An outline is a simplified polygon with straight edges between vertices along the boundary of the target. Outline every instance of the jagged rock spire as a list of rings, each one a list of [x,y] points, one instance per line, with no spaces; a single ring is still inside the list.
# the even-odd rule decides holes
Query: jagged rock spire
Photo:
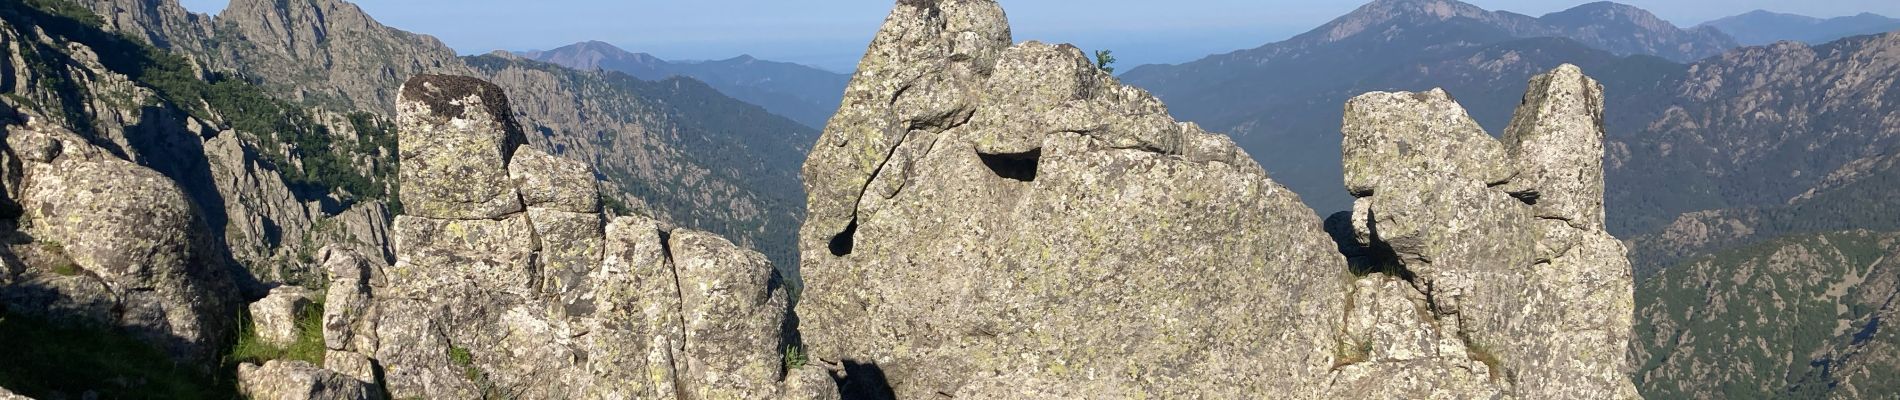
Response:
[[[1635,398],[1624,357],[1631,330],[1632,283],[1623,245],[1603,230],[1603,158],[1602,88],[1574,66],[1566,65],[1534,79],[1502,143],[1485,134],[1442,89],[1424,93],[1370,93],[1354,99],[1346,107],[1344,148],[1347,187],[1358,199],[1351,217],[1355,239],[1365,260],[1354,262],[1360,273],[1346,327],[1346,342],[1360,344],[1366,356],[1341,370],[1340,391],[1362,397],[1414,397],[1443,392],[1503,394],[1520,398]],[[1402,338],[1428,338],[1434,345],[1420,349]],[[1435,323],[1415,324],[1399,318],[1407,313]]]

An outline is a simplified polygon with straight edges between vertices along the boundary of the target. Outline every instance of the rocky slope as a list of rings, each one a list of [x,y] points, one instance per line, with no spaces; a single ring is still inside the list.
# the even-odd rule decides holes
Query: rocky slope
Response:
[[[1491,138],[1443,93],[1372,93],[1349,103],[1346,155],[1357,172],[1346,182],[1362,206],[1327,225],[1228,139],[1174,120],[1157,99],[1098,70],[1076,47],[1029,42],[1014,45],[1002,9],[991,0],[900,1],[865,54],[840,109],[804,166],[811,211],[800,235],[808,287],[798,307],[802,339],[816,360],[842,370],[846,394],[895,397],[1056,398],[1080,396],[1355,398],[1634,398],[1621,353],[1629,338],[1630,274],[1619,243],[1602,229],[1602,88],[1570,66],[1535,80],[1503,143]],[[1463,145],[1492,150],[1480,155],[1460,153]]]
[[[1638,117],[1625,115],[1627,133],[1612,153],[1612,176],[1618,187],[1609,194],[1612,207],[1629,217],[1629,232],[1649,232],[1673,220],[1678,214],[1703,210],[1783,205],[1825,181],[1829,175],[1859,160],[1890,153],[1900,141],[1900,63],[1900,32],[1847,39],[1815,47],[1791,42],[1742,49],[1688,66],[1684,75],[1643,96],[1670,100]]]
[[[178,15],[176,0],[96,0],[76,2],[102,15],[119,15],[109,27],[124,32],[142,32],[151,42],[185,55],[210,70],[225,71],[260,84],[275,97],[341,114],[367,115],[372,124],[388,125],[394,118],[394,89],[410,76],[426,73],[478,75],[504,86],[518,100],[515,112],[533,126],[529,140],[561,156],[593,162],[619,190],[609,194],[670,224],[709,230],[738,240],[744,246],[766,251],[781,265],[796,265],[788,231],[800,215],[795,169],[803,147],[784,143],[808,144],[815,133],[810,129],[729,98],[699,83],[632,84],[612,73],[585,72],[527,64],[511,69],[513,59],[495,60],[492,56],[461,58],[434,38],[386,27],[354,5],[342,0],[237,0],[216,16],[150,17]]]
[[[1822,44],[1851,36],[1884,33],[1900,29],[1900,20],[1876,14],[1868,13],[1823,19],[1799,15],[1756,10],[1751,12],[1708,22],[1700,25],[1717,29],[1733,37],[1743,45],[1752,46],[1766,45],[1785,40],[1796,41],[1812,44]]]
[[[1350,197],[1332,188],[1335,161],[1319,156],[1331,147],[1340,113],[1328,104],[1368,90],[1423,90],[1442,85],[1472,108],[1479,123],[1496,131],[1508,123],[1509,113],[1499,112],[1520,99],[1508,84],[1566,62],[1583,66],[1606,83],[1608,104],[1610,230],[1632,236],[1659,231],[1686,212],[1782,205],[1849,163],[1891,151],[1893,102],[1895,34],[1859,37],[1813,46],[1791,43],[1735,50],[1685,65],[1647,56],[1619,57],[1606,45],[1577,37],[1513,39],[1527,29],[1525,19],[1451,3],[1378,1],[1332,23],[1289,41],[1178,66],[1145,68],[1126,75],[1132,83],[1154,90],[1182,117],[1214,129],[1234,132],[1238,144],[1261,156],[1266,167],[1320,210],[1346,209]],[[1537,19],[1547,23],[1554,20],[1593,20],[1608,28],[1619,7],[1597,4]]]
[[[1638,365],[1636,379],[1650,398],[1887,398],[1898,390],[1890,378],[1900,366],[1899,340],[1887,324],[1894,320],[1900,281],[1895,262],[1900,259],[1900,235],[1869,231],[1793,235],[1748,247],[1688,261],[1644,282],[1638,291],[1637,340],[1632,350],[1632,363]]]
[[[761,60],[748,56],[712,61],[671,62],[643,53],[632,53],[607,43],[594,41],[579,43],[550,50],[516,53],[522,57],[556,64],[579,70],[601,69],[621,72],[646,80],[658,81],[675,76],[684,76],[705,82],[721,92],[743,101],[758,105],[776,114],[785,116],[815,129],[821,129],[836,111],[849,76],[797,64]]]
[[[1892,373],[1900,354],[1883,322],[1892,320],[1891,299],[1900,289],[1895,287],[1890,257],[1895,253],[1895,230],[1900,228],[1890,194],[1900,189],[1900,162],[1889,154],[1851,162],[1802,195],[1782,205],[1713,210],[1684,214],[1665,230],[1631,239],[1632,258],[1638,261],[1637,270],[1655,275],[1639,286],[1638,340],[1632,351],[1644,392],[1654,397],[1703,398],[1791,395],[1814,398],[1882,398],[1896,392],[1886,380],[1869,378]]]
[[[408,154],[402,174],[431,174],[400,185],[398,151],[470,150],[483,139],[430,137],[456,146],[399,146],[397,132],[442,132],[425,113],[413,120],[299,105],[277,98],[267,89],[210,69],[212,64],[157,48],[126,29],[141,23],[157,24],[142,35],[167,35],[166,19],[120,13],[109,20],[71,2],[0,3],[0,72],[4,200],[0,200],[0,338],[37,347],[0,358],[0,381],[36,397],[102,396],[223,397],[232,378],[253,397],[376,397],[386,389],[434,398],[534,389],[552,399],[570,393],[630,393],[638,379],[585,375],[586,361],[673,365],[684,390],[712,397],[731,386],[774,393],[825,393],[823,372],[795,372],[790,384],[781,384],[780,333],[786,287],[764,257],[712,235],[641,217],[615,219],[634,228],[609,229],[605,218],[628,210],[605,210],[593,168],[538,150],[513,150],[524,143],[563,144],[539,124],[533,141],[513,122],[518,110],[503,100],[472,105],[495,123],[486,127],[511,133],[489,158]],[[639,106],[628,94],[604,98],[647,108],[649,114],[620,115],[619,124],[646,123],[668,139],[722,145],[739,139],[705,134],[766,113],[750,106],[726,121],[692,121],[693,115],[665,101],[729,107],[738,103],[704,87],[664,81],[639,94],[659,98]],[[631,303],[661,299],[629,288],[629,275],[656,273],[720,283],[679,293],[677,311],[636,309]],[[262,305],[310,303],[264,301],[244,312],[244,302],[284,292],[284,282],[332,290],[312,293],[331,315],[318,328],[286,327],[300,313]],[[646,362],[651,352],[606,355],[651,338],[619,331],[650,319],[696,322],[680,328],[664,361]],[[331,343],[318,336],[315,363],[232,354],[254,337],[274,343],[314,335],[339,337]],[[470,250],[453,235],[468,226],[511,228],[469,240],[500,246]],[[357,94],[343,85],[305,89],[375,98],[401,88],[373,89]],[[444,326],[492,326],[476,336],[449,336]],[[470,260],[495,260],[483,274],[458,275]],[[606,261],[615,249],[643,258],[639,261]],[[540,358],[478,352],[508,347]],[[477,200],[483,207],[455,215],[455,205]],[[424,340],[454,340],[452,347],[417,347]],[[458,294],[426,291],[434,284],[466,290]],[[474,189],[508,190],[509,195],[473,196]],[[530,346],[524,333],[503,327],[539,328]],[[561,386],[541,386],[543,376],[566,377]],[[166,6],[166,2],[130,2],[105,6]],[[392,221],[392,212],[433,216]],[[372,319],[389,302],[388,324]],[[491,178],[488,186],[462,185],[475,177]],[[482,92],[500,99],[501,90],[484,83]],[[243,369],[227,362],[260,361]],[[764,123],[797,127],[775,117]],[[398,340],[376,342],[381,331]],[[377,376],[397,370],[394,381]]]
[[[337,165],[344,161],[325,147],[366,147],[369,154],[351,160],[376,166],[375,145],[341,116],[310,113],[267,100],[257,88],[238,82],[199,79],[188,62],[130,39],[100,31],[104,20],[66,2],[0,5],[0,42],[11,51],[0,64],[5,92],[7,205],[5,234],[10,252],[5,300],[11,311],[64,323],[118,328],[147,339],[182,359],[210,360],[233,335],[232,319],[241,300],[262,294],[258,280],[291,281],[313,278],[285,271],[307,249],[334,243],[380,248],[383,219],[379,205],[353,204],[345,182],[371,182],[375,173]],[[316,186],[344,194],[304,197],[302,186]],[[256,121],[274,118],[273,130],[256,130]],[[328,132],[356,132],[342,137],[333,142]]]

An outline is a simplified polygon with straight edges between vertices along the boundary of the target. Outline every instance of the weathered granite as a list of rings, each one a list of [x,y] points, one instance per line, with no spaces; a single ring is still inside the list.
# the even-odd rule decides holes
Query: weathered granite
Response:
[[[491,219],[522,211],[522,200],[508,174],[507,164],[517,147],[527,142],[502,89],[490,83],[473,78],[441,75],[421,75],[403,84],[397,103],[400,159],[401,196],[408,216],[444,219]]]
[[[314,366],[302,361],[274,361],[266,361],[262,366],[248,363],[239,366],[238,375],[239,388],[246,398],[261,400],[368,400],[377,399],[374,390],[358,379]]]
[[[1066,393],[1122,393],[1169,397],[1237,398],[1321,386],[1333,361],[1328,350],[1344,303],[1343,261],[1311,211],[1227,139],[1172,120],[1158,100],[1097,70],[1076,47],[1028,42],[1011,47],[1004,15],[993,1],[900,1],[867,52],[842,107],[806,163],[809,218],[800,236],[806,289],[799,303],[800,332],[815,362],[863,366],[879,373],[851,373],[846,386],[879,386],[851,382],[881,376],[898,398],[931,398],[981,382],[1044,382],[1076,388]],[[1007,398],[1014,392],[975,391]]]
[[[1632,277],[1622,244],[1603,230],[1603,136],[1601,87],[1575,67],[1567,65],[1535,78],[1501,144],[1462,118],[1444,119],[1438,115],[1463,115],[1462,108],[1441,93],[1372,93],[1354,99],[1345,116],[1345,153],[1350,161],[1347,184],[1359,197],[1352,219],[1355,239],[1381,257],[1360,280],[1399,278],[1410,285],[1397,292],[1418,299],[1418,317],[1433,322],[1430,326],[1391,325],[1401,318],[1370,318],[1369,329],[1431,335],[1447,343],[1436,353],[1452,355],[1431,360],[1373,358],[1344,368],[1344,375],[1377,379],[1361,383],[1351,392],[1360,395],[1412,397],[1447,393],[1454,397],[1502,395],[1517,398],[1637,398],[1624,354],[1631,336]],[[1448,150],[1485,149],[1478,158],[1468,151],[1417,155],[1424,161],[1380,165],[1379,150],[1449,137],[1468,142]],[[1478,382],[1462,378],[1438,381],[1442,386],[1389,386],[1378,383],[1394,376],[1439,376],[1458,371],[1487,371],[1490,379]],[[1375,354],[1397,351],[1414,342],[1361,337]],[[1355,302],[1379,310],[1378,302]],[[1481,369],[1464,360],[1482,361]]]
[[[263,343],[282,348],[292,346],[300,337],[298,321],[307,308],[313,306],[310,290],[293,286],[282,286],[277,288],[273,288],[265,298],[252,303],[248,306],[253,331]]]

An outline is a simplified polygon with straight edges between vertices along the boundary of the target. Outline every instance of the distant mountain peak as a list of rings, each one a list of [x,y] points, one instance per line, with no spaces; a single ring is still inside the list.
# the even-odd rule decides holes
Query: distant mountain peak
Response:
[[[1560,24],[1604,24],[1625,23],[1653,30],[1680,29],[1645,9],[1630,5],[1607,1],[1602,1],[1582,5],[1547,15],[1539,19],[1549,22]]]
[[[1900,29],[1900,20],[1868,12],[1863,12],[1855,15],[1829,18],[1820,18],[1802,15],[1759,10],[1706,22],[1700,26],[1719,30],[1735,38],[1743,45],[1755,46],[1790,40],[1813,44],[1820,44],[1846,37],[1887,32]]]
[[[1454,0],[1375,0],[1302,36],[1323,43],[1336,42],[1359,35],[1379,26],[1401,21],[1408,25],[1419,25],[1447,21],[1455,18],[1494,19],[1494,14],[1474,5]]]

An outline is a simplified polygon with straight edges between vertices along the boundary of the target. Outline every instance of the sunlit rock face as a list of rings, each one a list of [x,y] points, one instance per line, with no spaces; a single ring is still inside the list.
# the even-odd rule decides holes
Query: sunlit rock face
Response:
[[[1538,78],[1505,141],[1490,138],[1446,93],[1374,93],[1349,103],[1345,135],[1348,187],[1362,205],[1326,224],[1226,138],[1174,120],[1158,100],[1100,70],[1077,47],[1012,41],[1004,13],[994,1],[900,1],[869,48],[838,112],[804,165],[809,206],[800,244],[806,286],[798,306],[800,333],[812,357],[841,371],[845,393],[889,392],[897,397],[1024,398],[1114,394],[1133,397],[1420,398],[1609,398],[1634,396],[1621,360],[1630,327],[1630,280],[1621,245],[1602,231],[1601,89],[1573,67]]]

